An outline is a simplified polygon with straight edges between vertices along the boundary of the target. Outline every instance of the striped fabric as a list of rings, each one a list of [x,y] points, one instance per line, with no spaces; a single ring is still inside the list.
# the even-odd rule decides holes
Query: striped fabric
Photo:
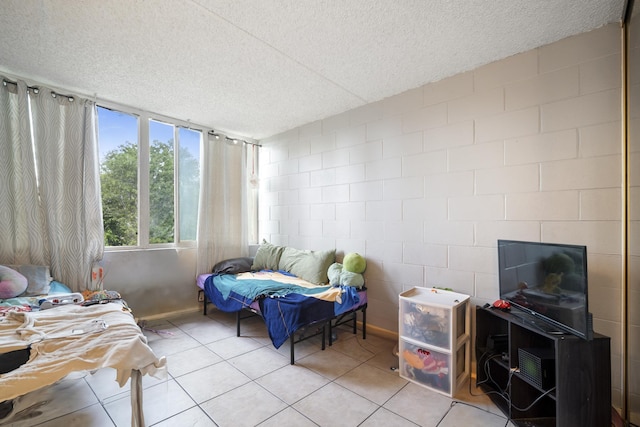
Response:
[[[49,265],[53,277],[75,291],[85,290],[91,284],[91,267],[103,256],[103,233],[94,102],[80,98],[58,95],[50,89],[27,90],[25,82],[18,81],[16,85],[8,85],[0,89],[0,199],[5,201],[0,208],[0,263]],[[29,106],[31,111],[33,135],[29,132]]]

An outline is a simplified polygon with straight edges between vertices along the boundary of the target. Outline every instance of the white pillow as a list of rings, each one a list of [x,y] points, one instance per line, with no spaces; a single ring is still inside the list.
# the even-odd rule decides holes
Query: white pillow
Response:
[[[50,271],[48,266],[32,265],[20,265],[16,266],[9,266],[15,270],[16,270],[26,278],[28,282],[27,290],[24,292],[24,296],[28,296],[45,295],[49,293],[50,287],[50,283],[53,279],[50,275]]]
[[[28,285],[28,279],[17,271],[8,267],[0,265],[0,299],[7,299],[16,297],[24,293]]]

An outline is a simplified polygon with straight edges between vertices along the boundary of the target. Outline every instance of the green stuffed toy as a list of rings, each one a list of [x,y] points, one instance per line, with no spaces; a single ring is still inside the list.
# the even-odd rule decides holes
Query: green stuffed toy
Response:
[[[351,286],[359,288],[364,287],[364,278],[362,274],[366,268],[366,263],[363,257],[356,253],[350,253],[345,256],[343,260],[343,264],[339,263],[333,263],[329,268],[327,274],[329,279],[329,283],[333,286],[342,285]]]
[[[366,268],[366,262],[364,258],[360,254],[356,253],[349,253],[345,255],[343,261],[344,269],[349,272],[363,274]]]

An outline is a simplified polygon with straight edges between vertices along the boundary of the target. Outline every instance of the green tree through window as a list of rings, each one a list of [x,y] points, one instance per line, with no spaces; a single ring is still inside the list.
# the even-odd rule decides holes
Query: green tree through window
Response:
[[[137,216],[138,186],[138,149],[135,143],[127,142],[105,154],[100,171],[101,187],[105,245],[110,246],[133,246],[137,244],[138,226]]]
[[[156,140],[150,146],[150,180],[149,185],[150,205],[149,243],[153,244],[174,242],[174,159],[173,138],[166,143]]]
[[[134,246],[150,244],[164,244],[187,240],[194,241],[196,236],[200,173],[200,146],[203,132],[153,120],[141,120],[136,116],[98,106],[98,130],[101,155],[101,184],[103,216],[106,246]],[[140,152],[145,152],[137,141],[139,121],[141,126],[147,126],[150,136],[148,146],[148,166],[149,174],[148,187],[142,188],[139,173],[141,166]],[[139,200],[146,200],[147,196],[149,211],[142,213],[148,227],[148,236],[140,237]],[[176,217],[179,218],[179,233],[176,233]],[[177,145],[173,137],[179,138]],[[179,146],[177,156],[174,151]]]

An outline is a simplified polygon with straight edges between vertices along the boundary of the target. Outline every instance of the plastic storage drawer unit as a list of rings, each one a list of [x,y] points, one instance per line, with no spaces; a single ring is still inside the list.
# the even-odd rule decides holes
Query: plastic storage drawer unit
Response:
[[[436,288],[416,287],[400,294],[399,330],[399,356],[400,376],[413,382],[452,397],[463,382],[468,378],[470,369],[470,317],[469,296]]]

